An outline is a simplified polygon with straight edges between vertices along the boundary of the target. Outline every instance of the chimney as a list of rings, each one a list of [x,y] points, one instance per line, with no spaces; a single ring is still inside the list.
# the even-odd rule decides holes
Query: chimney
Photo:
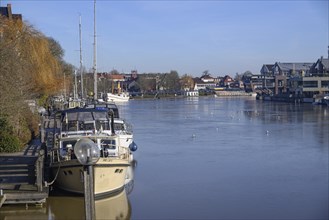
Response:
[[[8,18],[11,19],[12,19],[12,13],[11,4],[7,4],[7,8]]]

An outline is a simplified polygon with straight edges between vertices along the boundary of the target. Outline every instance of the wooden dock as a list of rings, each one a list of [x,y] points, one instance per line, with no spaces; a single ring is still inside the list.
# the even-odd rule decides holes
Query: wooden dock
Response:
[[[49,191],[49,187],[44,186],[45,181],[44,162],[46,156],[43,149],[39,149],[41,145],[31,145],[26,147],[25,151],[21,153],[9,154],[0,154],[0,207],[5,204],[40,204],[45,202],[48,197]]]

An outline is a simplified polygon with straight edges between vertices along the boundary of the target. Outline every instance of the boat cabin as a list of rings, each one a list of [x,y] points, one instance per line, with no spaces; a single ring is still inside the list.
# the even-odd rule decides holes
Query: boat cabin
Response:
[[[119,118],[119,111],[117,106],[115,105],[117,104],[111,103],[94,103],[92,104],[86,104],[84,108],[89,109],[107,110],[109,110],[107,111],[112,110],[114,114],[114,118]]]
[[[59,131],[57,137],[58,143],[57,148],[59,151],[59,156],[58,160],[67,160],[76,159],[74,152],[74,147],[77,142],[82,138],[88,138],[92,140],[98,147],[100,151],[102,157],[107,157],[118,156],[119,152],[119,147],[117,147],[118,141],[118,137],[113,133],[111,128],[113,126],[114,128],[114,120],[112,126],[111,126],[111,121],[109,117],[109,113],[108,109],[94,108],[78,108],[74,109],[69,109],[57,112],[56,115],[56,121],[60,121],[58,128]]]
[[[105,130],[111,130],[110,125],[109,113],[107,109],[98,109],[90,108],[92,109],[84,108],[78,108],[74,109],[69,109],[57,112],[55,116],[56,122],[61,125],[57,126],[60,130],[61,136],[65,136],[70,135],[77,134],[81,135],[84,134],[86,135]]]

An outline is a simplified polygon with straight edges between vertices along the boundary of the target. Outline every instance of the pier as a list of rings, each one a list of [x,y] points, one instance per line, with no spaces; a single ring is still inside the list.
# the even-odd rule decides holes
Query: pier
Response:
[[[23,152],[0,154],[0,207],[5,204],[41,204],[45,202],[48,197],[49,191],[49,187],[44,185],[45,181],[45,167],[44,167],[46,155],[44,149],[41,149],[41,142],[35,139],[31,144],[27,146]]]

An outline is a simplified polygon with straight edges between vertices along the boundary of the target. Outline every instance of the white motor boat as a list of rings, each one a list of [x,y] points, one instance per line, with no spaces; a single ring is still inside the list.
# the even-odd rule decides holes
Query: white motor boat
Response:
[[[131,124],[130,124],[124,119],[120,118],[119,113],[118,107],[115,103],[111,102],[112,103],[104,103],[90,104],[85,106],[85,108],[92,109],[90,108],[99,109],[106,109],[110,112],[113,112],[114,118],[114,128],[115,134],[119,136],[120,140],[120,144],[125,147],[129,147],[131,151],[135,151],[137,150],[137,146],[133,139],[133,132]],[[111,134],[111,130],[108,130],[104,129],[103,132],[110,134]]]
[[[111,93],[107,93],[106,101],[109,102],[128,102],[130,98],[129,94],[130,93],[122,92],[118,94]]]
[[[99,154],[100,158],[93,166],[93,172],[94,194],[96,199],[105,197],[119,191],[123,190],[126,180],[127,174],[127,170],[132,160],[132,156],[129,147],[124,146],[119,136],[115,134],[114,127],[113,112],[112,115],[112,120],[109,120],[108,110],[104,109],[96,109],[79,108],[60,111],[55,116],[55,121],[60,121],[60,123],[55,125],[60,131],[56,133],[54,138],[55,144],[50,153],[50,167],[55,180],[55,185],[60,188],[67,191],[82,194],[84,193],[84,183],[83,179],[84,167],[78,160],[78,149],[82,149],[88,145],[93,145],[97,146],[95,151],[89,152],[83,156],[88,157],[93,154]],[[109,130],[114,132],[109,133]]]

